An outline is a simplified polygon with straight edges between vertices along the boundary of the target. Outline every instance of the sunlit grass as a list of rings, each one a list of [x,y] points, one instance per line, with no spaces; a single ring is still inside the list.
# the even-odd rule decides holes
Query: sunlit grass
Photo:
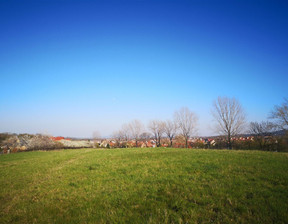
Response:
[[[200,150],[155,148],[157,149],[111,149],[107,150],[93,149],[68,150],[44,152],[32,152],[4,155],[0,156],[0,223],[171,223],[288,223],[288,155],[283,153],[277,153],[254,151]]]

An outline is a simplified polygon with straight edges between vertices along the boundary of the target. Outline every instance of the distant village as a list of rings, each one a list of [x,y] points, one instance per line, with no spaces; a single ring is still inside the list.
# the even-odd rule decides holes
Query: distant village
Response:
[[[223,97],[219,97],[214,101],[212,113],[219,135],[210,137],[195,137],[198,124],[198,116],[188,108],[184,107],[174,112],[174,118],[170,120],[151,120],[146,126],[139,120],[133,120],[128,123],[123,124],[119,130],[113,133],[112,138],[101,138],[99,132],[93,132],[93,139],[82,139],[66,138],[59,136],[50,136],[38,134],[34,135],[28,134],[18,134],[0,133],[0,154],[37,150],[69,149],[78,148],[130,148],[134,147],[139,148],[157,148],[162,147],[208,149],[231,149],[277,151],[288,151],[288,99],[284,98],[282,105],[276,105],[269,116],[270,120],[259,122],[251,122],[247,125],[246,118],[246,114],[238,100],[234,98]]]
[[[169,147],[178,148],[185,148],[185,139],[179,135],[172,139],[172,146],[169,138],[161,138],[160,145],[157,142],[153,137],[144,139],[128,139],[128,140],[113,138],[78,139],[68,138],[60,136],[53,136],[22,134],[13,134],[3,133],[0,134],[1,154],[13,153],[26,151],[41,150],[45,150],[91,148],[101,148],[105,149],[116,148],[154,148],[161,147],[165,148]],[[285,132],[271,134],[260,138],[257,136],[238,136],[232,138],[233,144],[233,149],[254,150],[281,151],[281,141],[282,137]],[[188,148],[203,149],[223,149],[227,148],[227,142],[225,136],[215,136],[213,137],[191,137],[188,141]]]

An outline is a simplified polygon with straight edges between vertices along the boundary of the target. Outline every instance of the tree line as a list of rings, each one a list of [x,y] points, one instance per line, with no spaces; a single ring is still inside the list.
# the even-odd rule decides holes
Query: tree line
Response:
[[[177,147],[212,148],[219,149],[224,148],[233,149],[255,149],[275,151],[288,151],[288,136],[287,132],[288,122],[288,101],[285,97],[283,103],[272,108],[267,120],[259,122],[247,122],[246,114],[240,102],[236,98],[219,97],[213,102],[211,110],[215,123],[215,129],[220,136],[202,140],[195,138],[198,125],[198,118],[197,114],[186,107],[184,107],[174,112],[173,118],[165,121],[159,120],[151,120],[148,124],[146,128],[142,122],[138,120],[134,120],[128,123],[122,125],[121,129],[113,133],[113,139],[118,143],[112,147],[140,147],[143,142],[147,143],[153,141],[153,145],[158,147],[163,146]],[[16,134],[0,133],[0,153],[6,150],[22,151],[37,150],[43,149],[48,150],[60,148],[76,148],[80,146],[76,141],[53,141],[52,136],[21,134],[17,135]],[[85,140],[85,147],[96,147],[96,141]],[[100,134],[96,132],[94,135],[95,140],[101,140]],[[82,141],[81,146],[83,148],[84,141]]]
[[[258,144],[260,149],[264,149],[267,142],[265,138],[278,130],[285,130],[288,126],[288,101],[286,97],[281,105],[277,105],[272,109],[267,121],[255,122],[247,123],[247,116],[240,102],[236,98],[222,97],[218,97],[213,103],[211,113],[215,122],[215,129],[219,135],[224,137],[226,146],[225,148],[232,149],[233,146],[236,146],[235,137],[241,134],[249,134],[253,136],[253,140]],[[157,147],[160,147],[162,139],[164,138],[169,140],[169,145],[171,148],[177,135],[183,138],[185,142],[185,147],[188,149],[189,139],[196,134],[196,132],[198,125],[198,115],[186,107],[184,107],[174,112],[173,119],[164,121],[160,120],[151,120],[148,124],[146,129],[142,122],[138,120],[134,120],[128,123],[122,125],[121,129],[113,133],[113,137],[117,142],[133,140],[136,147],[139,147],[138,142],[144,140],[153,139],[155,142]],[[287,136],[285,140],[287,143]]]

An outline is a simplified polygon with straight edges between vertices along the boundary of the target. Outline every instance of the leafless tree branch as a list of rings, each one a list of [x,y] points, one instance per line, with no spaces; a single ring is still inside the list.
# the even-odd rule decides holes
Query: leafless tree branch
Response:
[[[276,120],[276,122],[279,127],[284,129],[288,127],[288,99],[286,98],[284,98],[284,101],[281,106],[276,105],[272,111],[269,117],[270,118]]]
[[[212,114],[216,122],[216,127],[219,133],[227,136],[228,148],[231,149],[232,145],[231,138],[236,135],[241,133],[240,132],[244,129],[246,122],[246,116],[244,111],[241,105],[238,100],[234,98],[222,97],[218,97],[216,101],[214,101],[212,112]]]
[[[184,107],[180,109],[181,110],[175,112],[174,117],[178,127],[179,127],[180,133],[185,139],[185,144],[187,149],[188,147],[188,141],[191,136],[195,133],[198,120],[198,118],[195,113],[194,113],[187,108],[188,107]]]

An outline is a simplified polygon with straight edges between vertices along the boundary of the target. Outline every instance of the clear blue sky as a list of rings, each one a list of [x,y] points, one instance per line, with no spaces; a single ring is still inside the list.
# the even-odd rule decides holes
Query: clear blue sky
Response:
[[[0,132],[31,133],[48,133],[52,135],[83,137],[91,137],[94,130],[106,136],[120,128],[122,124],[138,118],[145,124],[152,119],[164,119],[172,118],[174,111],[185,105],[199,115],[199,135],[213,135],[210,125],[212,118],[210,112],[213,100],[220,96],[237,97],[242,104],[248,116],[248,121],[260,121],[266,119],[273,106],[282,102],[284,97],[288,97],[288,5],[287,1],[199,1],[183,1],[179,0],[157,1],[119,1],[51,1],[47,0],[31,1],[22,1],[0,0]]]

